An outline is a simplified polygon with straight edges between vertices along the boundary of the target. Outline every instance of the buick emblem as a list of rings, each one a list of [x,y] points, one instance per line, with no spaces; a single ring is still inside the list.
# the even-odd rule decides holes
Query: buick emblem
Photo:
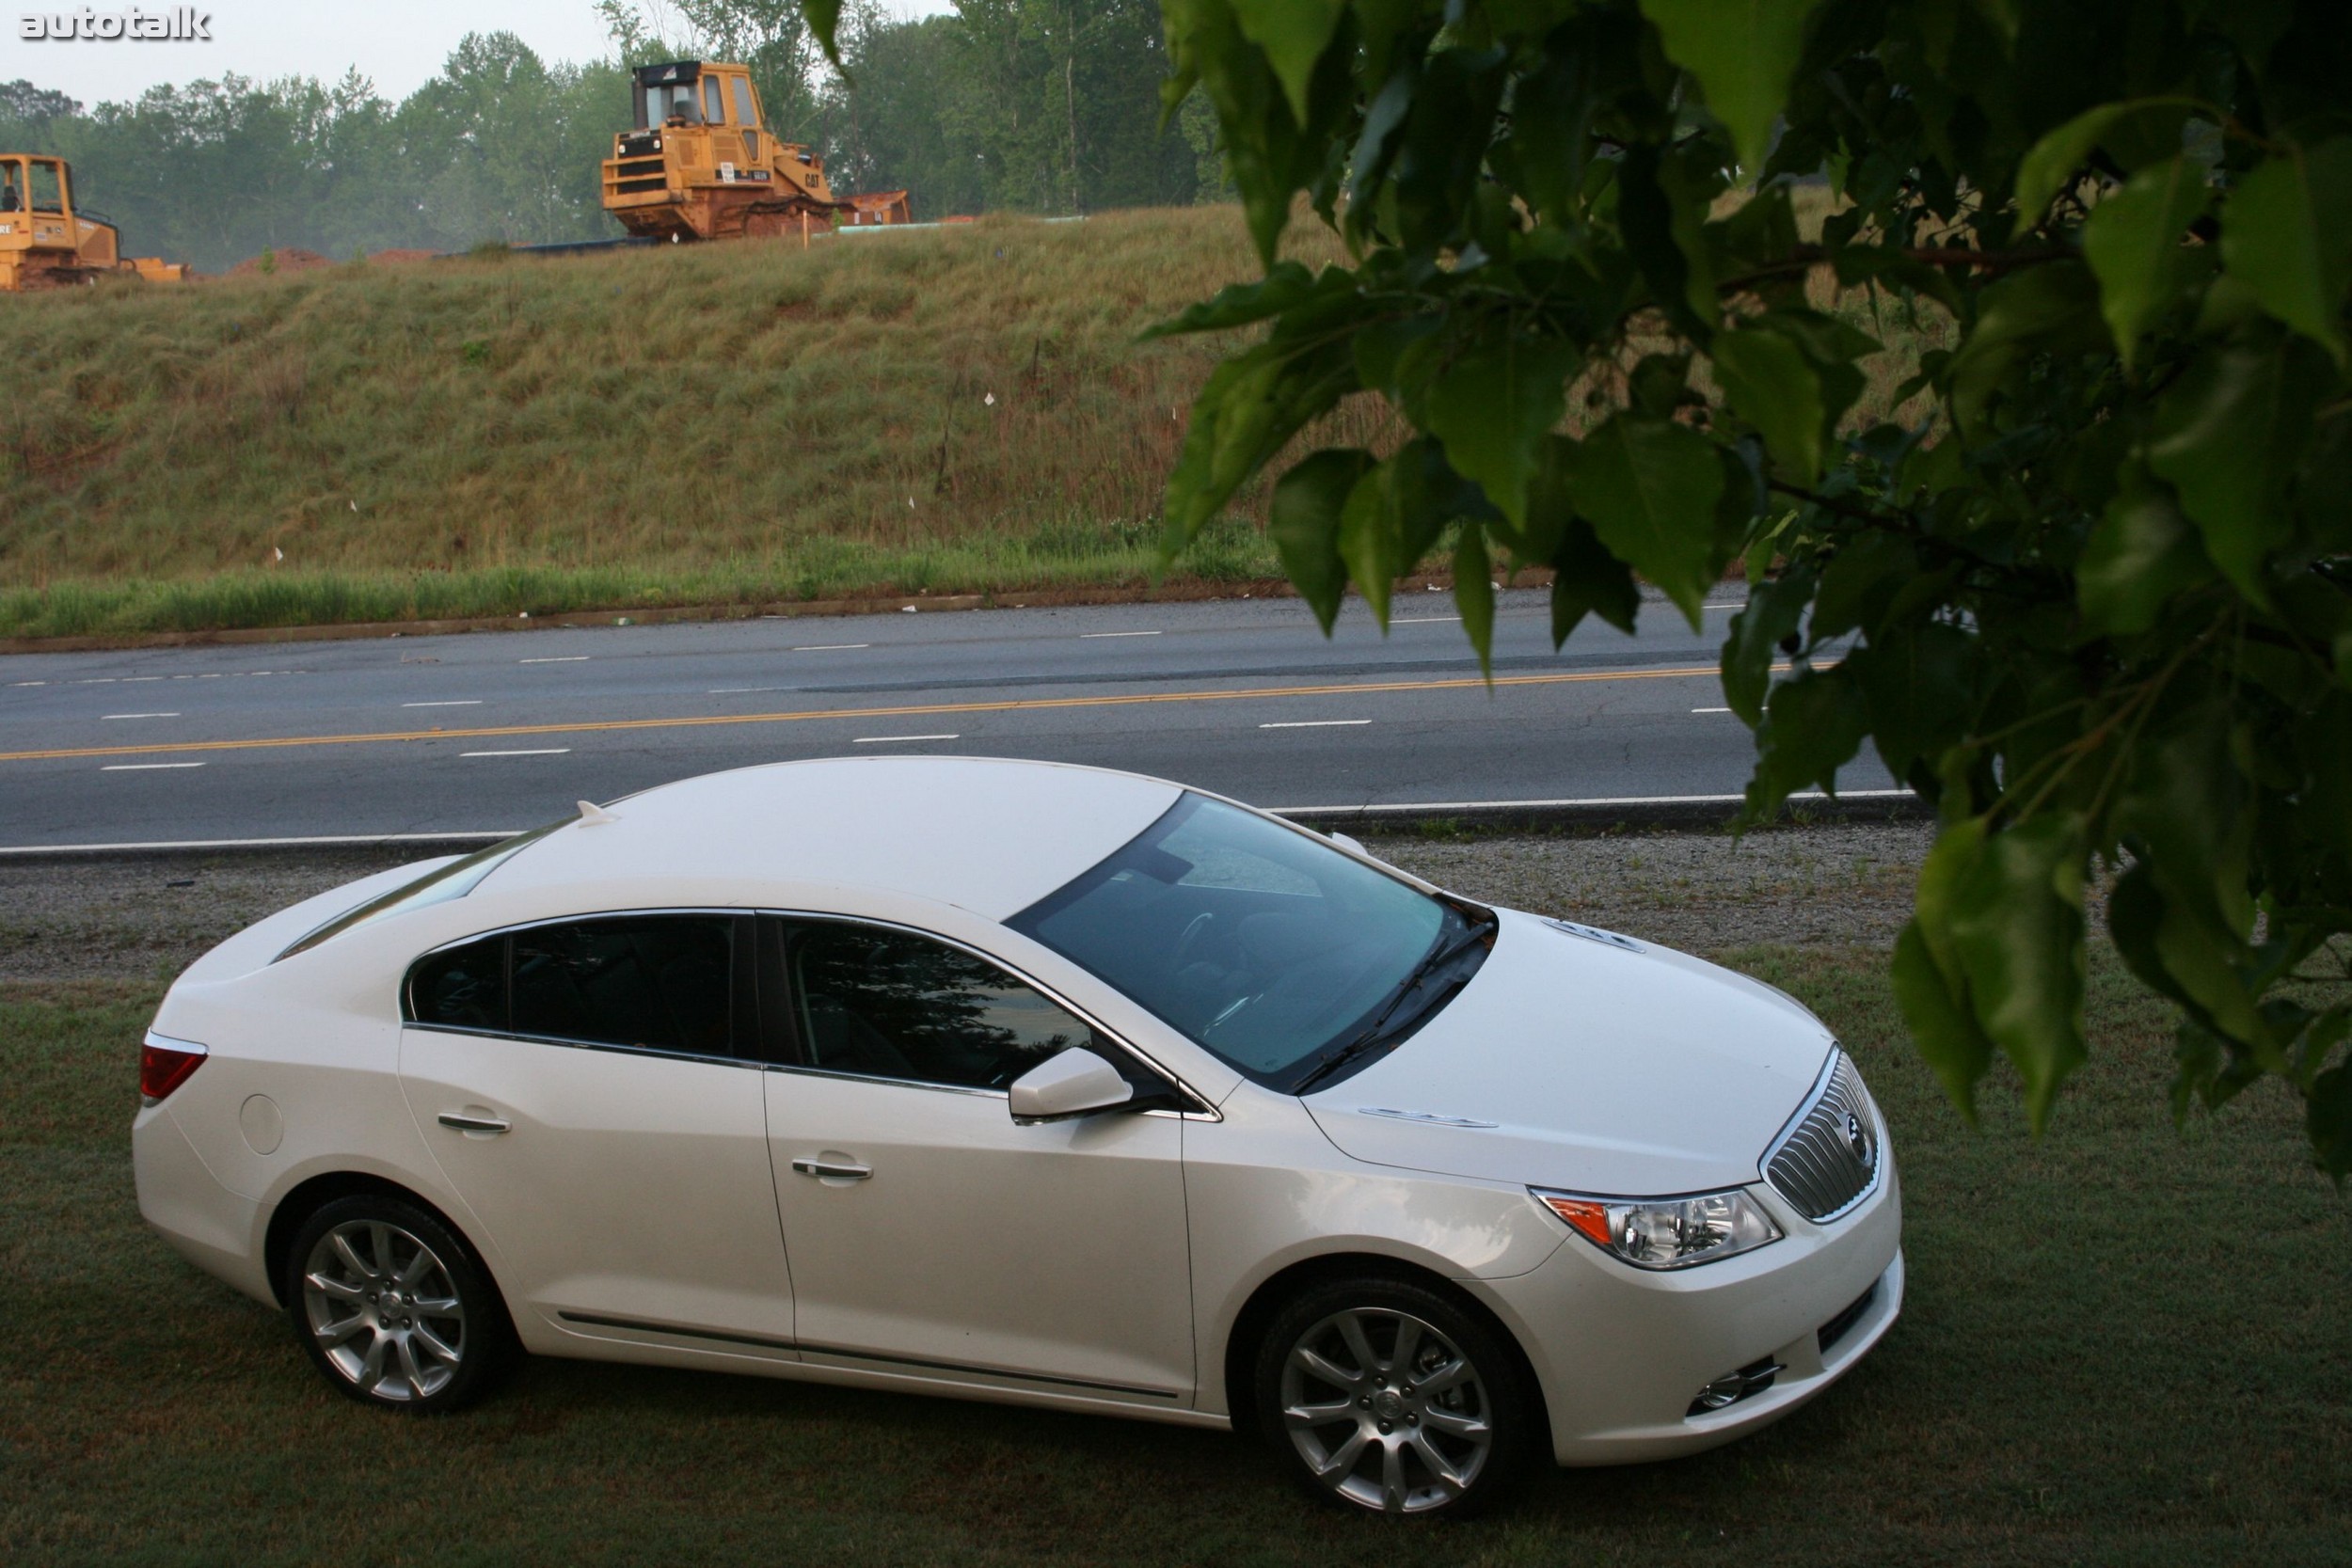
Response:
[[[1857,1161],[1867,1164],[1869,1158],[1869,1142],[1865,1126],[1858,1115],[1849,1110],[1845,1117],[1844,1131],[1850,1148]]]

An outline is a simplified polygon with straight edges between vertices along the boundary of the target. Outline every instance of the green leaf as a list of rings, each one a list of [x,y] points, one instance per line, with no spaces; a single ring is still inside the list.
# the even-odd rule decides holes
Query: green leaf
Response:
[[[1607,550],[1583,516],[1567,518],[1552,559],[1555,575],[1550,595],[1551,631],[1555,650],[1562,645],[1588,614],[1597,614],[1606,623],[1631,636],[1642,598],[1630,569]]]
[[[1994,1048],[1966,1007],[1960,1003],[1930,952],[1917,919],[1907,923],[1898,938],[1892,966],[1892,987],[1918,1050],[1968,1125],[1976,1125],[1975,1086],[1991,1066]]]
[[[2070,260],[2026,268],[1983,289],[1977,318],[1947,371],[1953,417],[1964,432],[1977,432],[1995,393],[2015,388],[2036,354],[2087,353],[2106,345],[2107,339],[2098,309],[2097,280],[2086,266]]]
[[[1232,328],[1277,317],[1321,298],[1344,296],[1354,292],[1357,283],[1352,274],[1330,266],[1318,276],[1295,261],[1277,263],[1261,281],[1228,286],[1208,301],[1190,306],[1174,319],[1154,325],[1138,336],[1141,342],[1177,335]]]
[[[2104,635],[2137,635],[2152,629],[2164,604],[2179,592],[2214,575],[2195,531],[2165,488],[2134,474],[2116,494],[2089,539],[2075,575],[2078,599],[2088,629]]]
[[[1343,341],[1327,340],[1299,347],[1277,339],[1219,364],[1194,403],[1192,420],[1168,485],[1162,557],[1169,562],[1222,507],[1237,487],[1273,458],[1297,431],[1357,388],[1352,354]]]
[[[1313,453],[1291,467],[1276,484],[1270,501],[1268,531],[1284,571],[1314,612],[1326,635],[1329,635],[1345,592],[1347,570],[1337,546],[1342,515],[1350,492],[1375,462],[1371,453],[1356,449],[1329,449]]]
[[[838,70],[844,66],[837,45],[837,35],[843,0],[800,0],[802,11],[812,35],[819,45],[827,60]]]
[[[2258,336],[2239,338],[2197,355],[2180,379],[2166,390],[2155,408],[2155,436],[2146,451],[2149,468],[2172,484],[2201,534],[2206,553],[2239,590],[2258,604],[2269,603],[2263,578],[2264,564],[2293,534],[2294,519],[2280,498],[2310,437],[2314,409],[2328,381],[2325,362],[2296,341],[2269,341]]]
[[[1841,666],[1804,669],[1771,690],[1765,721],[1756,733],[1757,761],[1746,793],[1744,815],[1751,823],[1771,820],[1791,793],[1814,784],[1834,796],[1837,770],[1853,758],[1867,732],[1868,709],[1851,672]]]
[[[1949,748],[1962,742],[1976,706],[1973,680],[1979,647],[1975,637],[1947,622],[1900,623],[1874,635],[1869,644],[1849,655],[1842,665],[1852,673],[1867,700],[1873,741],[1882,760],[1898,778],[1915,778]]]
[[[1453,596],[1466,633],[1478,655],[1482,674],[1491,683],[1491,644],[1495,610],[1494,587],[1489,574],[1491,567],[1483,530],[1475,522],[1465,522],[1460,528],[1453,567]]]
[[[1722,679],[1727,705],[1753,729],[1762,721],[1764,700],[1770,685],[1772,668],[1784,640],[1798,630],[1815,589],[1817,576],[1811,567],[1798,564],[1775,579],[1752,582],[1745,606],[1731,618],[1722,654]]]
[[[1310,121],[1310,89],[1316,65],[1346,8],[1346,0],[1234,0],[1233,8],[1241,32],[1263,51],[1282,87],[1295,121],[1303,126]]]
[[[1352,488],[1341,512],[1337,549],[1385,633],[1394,579],[1414,568],[1450,522],[1477,516],[1486,503],[1446,463],[1444,450],[1428,437],[1418,437],[1366,471]]]
[[[2352,137],[2338,136],[2310,148],[2292,146],[2285,155],[2272,157],[2243,176],[2230,195],[2224,213],[2221,249],[2228,276],[2244,285],[2269,313],[2323,345],[2341,366],[2348,357],[2341,319],[2347,279],[2352,279]]]
[[[1824,421],[1820,379],[1798,347],[1784,336],[1767,330],[1744,329],[1716,334],[1709,345],[1718,378],[1733,409],[1761,435],[1773,458],[1808,487],[1819,481]]]
[[[2143,145],[2165,143],[2164,131],[2170,130],[2169,147],[2179,147],[2179,126],[2192,110],[2201,107],[2194,99],[2160,97],[2100,104],[2080,114],[2044,135],[2018,164],[2015,188],[2016,206],[2021,227],[2038,227],[2055,196],[2072,181],[2095,150],[2107,140]]]
[[[1788,101],[1790,84],[1803,51],[1806,22],[1818,0],[1642,0],[1642,10],[1658,29],[1667,55],[1696,77],[1710,111],[1730,134],[1741,168],[1752,171],[1762,167],[1773,121]]]
[[[1515,525],[1525,524],[1529,488],[1542,462],[1541,445],[1565,414],[1565,382],[1581,361],[1573,347],[1560,341],[1516,336],[1460,354],[1422,391],[1427,428],[1443,443],[1447,458],[1458,472],[1477,483],[1492,503]]]
[[[2204,212],[2211,198],[2202,168],[2180,155],[2136,172],[2119,192],[2099,203],[2082,228],[2081,248],[2100,284],[2102,311],[2129,371],[2140,335],[2179,296],[2196,255],[2183,245],[2189,224]]]
[[[1965,979],[1968,1004],[1984,1033],[2015,1066],[2024,1079],[2029,1123],[2037,1135],[2044,1130],[2060,1084],[2088,1058],[2081,1026],[2087,963],[2084,935],[2083,889],[2087,849],[2083,819],[2070,813],[2047,813],[1987,836],[1953,879],[1947,925],[1951,954]]]
[[[1617,415],[1578,446],[1570,481],[1576,505],[1609,551],[1657,585],[1681,610],[1694,631],[1701,624],[1700,608],[1715,574],[1714,514],[1724,481],[1714,446],[1705,436],[1675,421]]]
[[[1908,539],[1889,530],[1861,530],[1841,543],[1822,573],[1820,594],[1810,634],[1817,641],[1825,641],[1857,629],[1873,632],[1903,586],[1917,580],[1921,567],[1917,551]]]

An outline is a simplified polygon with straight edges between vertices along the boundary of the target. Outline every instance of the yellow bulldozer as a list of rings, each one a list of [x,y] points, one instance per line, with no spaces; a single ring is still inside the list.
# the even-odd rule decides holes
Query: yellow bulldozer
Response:
[[[135,275],[149,281],[174,282],[186,280],[187,267],[152,258],[122,258],[118,229],[95,214],[74,209],[70,166],[58,157],[22,153],[0,153],[0,292],[21,292],[91,282],[103,276]]]
[[[820,160],[802,145],[779,141],[765,128],[749,70],[743,65],[680,60],[643,66],[633,71],[633,128],[615,135],[613,156],[602,164],[602,205],[635,237],[674,242],[784,236],[827,230],[836,223],[856,226],[908,223],[912,216],[907,191],[837,198],[830,188]]]

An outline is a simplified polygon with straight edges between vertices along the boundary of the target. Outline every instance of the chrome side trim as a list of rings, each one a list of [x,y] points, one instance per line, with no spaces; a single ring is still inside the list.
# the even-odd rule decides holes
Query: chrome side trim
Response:
[[[755,1069],[767,1065],[754,1059],[674,1051],[661,1048],[618,1044],[503,1031],[403,1021],[402,1029],[578,1050],[655,1057],[665,1060]]]
[[[1182,1398],[1182,1391],[1139,1386],[993,1368],[983,1365],[900,1356],[803,1341],[716,1331],[628,1318],[559,1310],[556,1316],[567,1323],[739,1344],[881,1364],[1171,1401]]]

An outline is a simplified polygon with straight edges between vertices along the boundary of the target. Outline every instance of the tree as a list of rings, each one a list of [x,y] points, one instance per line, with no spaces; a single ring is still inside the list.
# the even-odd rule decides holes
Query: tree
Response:
[[[1204,526],[1246,481],[1279,463],[1268,524],[1287,570],[1327,625],[1350,581],[1384,619],[1394,578],[1448,546],[1467,631],[1484,657],[1491,628],[1490,562],[1549,565],[1556,638],[1592,615],[1630,629],[1639,573],[1690,619],[1726,563],[1744,557],[1753,589],[1722,653],[1725,699],[1756,733],[1751,817],[1836,774],[1867,742],[1941,815],[1893,981],[1922,1053],[1964,1113],[1996,1054],[2015,1065],[2037,1130],[2085,1054],[2086,884],[2109,869],[2108,930],[2135,974],[2181,1008],[2175,1108],[2218,1103],[2267,1076],[2303,1096],[2313,1157],[2339,1179],[2352,1171],[2352,8],[2301,0],[1167,0],[1171,104],[1206,91],[1266,275],[1186,312],[1169,331],[1262,327],[1202,388],[1167,499],[1171,548]],[[1408,435],[1391,450],[1292,450],[1327,412],[1356,396],[1382,399]],[[1864,409],[1865,371],[1908,322],[1942,334],[1890,401]],[[1318,274],[1279,258],[1302,193],[1351,256]],[[1833,199],[1808,221],[1797,186],[1825,174]],[[830,46],[830,5],[809,7]]]

